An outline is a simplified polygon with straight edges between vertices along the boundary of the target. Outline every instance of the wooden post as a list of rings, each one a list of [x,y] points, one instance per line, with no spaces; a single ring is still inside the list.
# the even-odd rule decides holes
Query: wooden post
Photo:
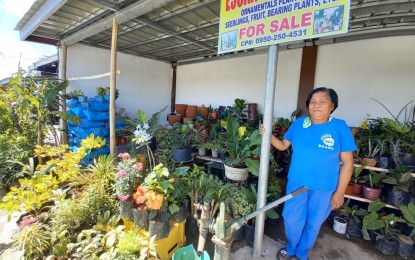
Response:
[[[306,106],[306,101],[308,94],[314,89],[314,85],[316,66],[318,46],[309,46],[303,48],[302,60],[300,76],[299,89],[297,103],[297,108],[302,110],[298,116],[304,115],[308,115],[308,110]]]
[[[59,79],[63,81],[64,80],[66,80],[67,51],[67,47],[63,44],[60,45],[59,54]],[[68,144],[68,137],[67,120],[66,120],[62,118],[60,120],[60,144]],[[65,93],[66,95],[66,89],[64,89],[60,94],[64,97],[60,100],[61,104],[60,109],[64,114],[67,111]]]
[[[116,76],[117,72],[116,67],[117,47],[117,43],[118,25],[115,18],[113,20],[112,39],[111,48],[110,79],[110,107],[109,111],[110,125],[110,153],[115,156],[116,152],[116,143],[115,122],[115,110],[116,88]]]
[[[171,98],[171,113],[174,113],[175,111],[176,93],[176,85],[177,67],[177,62],[172,62],[171,65],[172,65],[173,75],[172,81]]]

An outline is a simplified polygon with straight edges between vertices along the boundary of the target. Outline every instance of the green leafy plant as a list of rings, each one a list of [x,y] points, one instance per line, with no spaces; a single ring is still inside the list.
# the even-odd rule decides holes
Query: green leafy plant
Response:
[[[369,170],[369,174],[364,176],[365,181],[366,179],[366,184],[369,184],[370,188],[381,188],[382,186],[382,180],[387,177],[385,173],[378,173],[372,170]]]
[[[14,235],[13,240],[16,242],[12,245],[19,250],[23,250],[25,258],[30,259],[41,259],[46,251],[50,248],[50,243],[49,230],[48,226],[40,222],[36,222],[28,226],[27,226]]]
[[[395,169],[390,169],[387,174],[387,175],[388,176],[381,180],[383,181],[381,182],[393,185],[393,190],[396,191],[400,190],[405,192],[409,192],[413,182],[411,171],[410,171],[406,169],[402,166],[399,166]]]
[[[351,182],[356,184],[360,182],[359,181],[363,179],[360,175],[364,169],[365,166],[364,165],[360,165],[358,166],[353,166],[353,172],[351,180]]]
[[[412,203],[407,203],[409,204],[405,206],[405,205],[400,206],[400,208],[402,212],[402,214],[408,226],[411,227],[411,232],[410,237],[413,238],[415,237],[415,205]]]
[[[396,216],[392,213],[387,215],[383,212],[379,212],[387,205],[378,199],[369,204],[368,209],[369,214],[363,218],[364,236],[367,236],[367,230],[371,230],[376,232],[378,234],[378,238],[395,239],[399,233],[393,228],[396,222],[400,221],[400,218]]]
[[[96,94],[99,96],[103,96],[107,93],[106,92],[104,87],[97,87],[96,90]]]
[[[244,126],[241,126],[237,120],[234,117],[230,116],[227,118],[225,141],[226,149],[230,156],[225,159],[225,164],[232,167],[243,168],[247,166],[253,171],[257,173],[256,166],[260,162],[256,162],[251,158],[254,156],[258,156],[260,153],[261,137],[258,130],[252,130],[248,129]]]
[[[368,214],[368,211],[361,208],[360,209],[358,205],[349,206],[350,202],[350,200],[349,198],[346,202],[342,207],[344,215],[350,219],[355,223],[362,223],[362,219]]]
[[[155,245],[155,236],[148,238],[144,231],[140,229],[134,229],[127,231],[119,240],[119,244],[118,242],[117,247],[120,256],[125,258],[130,256],[134,259],[149,259],[152,257],[156,258],[157,256]],[[140,256],[139,258],[136,256]]]
[[[232,115],[241,119],[244,118],[246,118],[246,108],[248,104],[244,99],[236,98],[232,107],[229,108],[229,111]]]
[[[175,149],[176,148],[180,148],[189,147],[193,145],[195,141],[195,130],[190,128],[188,125],[182,124],[176,122],[173,128],[169,129],[168,133],[169,143],[171,144],[171,148]]]

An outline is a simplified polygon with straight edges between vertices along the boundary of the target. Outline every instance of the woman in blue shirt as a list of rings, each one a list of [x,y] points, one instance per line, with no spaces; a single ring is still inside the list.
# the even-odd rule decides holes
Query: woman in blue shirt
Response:
[[[353,152],[356,148],[352,134],[344,120],[334,118],[330,115],[338,106],[338,96],[334,90],[326,88],[317,88],[310,92],[307,98],[306,103],[310,116],[303,116],[294,121],[282,140],[272,136],[271,143],[277,149],[283,151],[292,146],[293,150],[290,168],[288,173],[287,194],[302,186],[306,186],[308,191],[289,200],[285,203],[283,214],[286,235],[288,242],[287,247],[280,250],[277,257],[278,260],[290,259],[294,256],[302,260],[308,259],[308,252],[313,246],[316,240],[321,226],[329,214],[331,210],[339,208],[343,205],[345,191],[351,177],[353,169]],[[260,125],[260,133],[264,134],[264,128]]]

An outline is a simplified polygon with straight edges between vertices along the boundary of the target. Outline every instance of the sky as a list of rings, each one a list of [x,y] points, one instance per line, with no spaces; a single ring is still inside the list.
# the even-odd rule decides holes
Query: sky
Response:
[[[19,59],[20,61],[20,67],[27,72],[29,66],[43,58],[48,57],[57,53],[57,48],[54,46],[26,41],[21,41],[19,31],[14,30],[20,20],[31,6],[35,0],[0,0],[0,33],[1,37],[0,44],[0,80],[10,76],[18,71]]]

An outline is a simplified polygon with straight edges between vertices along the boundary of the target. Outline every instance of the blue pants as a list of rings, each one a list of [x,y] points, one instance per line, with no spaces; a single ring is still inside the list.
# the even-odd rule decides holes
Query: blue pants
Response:
[[[286,250],[289,255],[294,255],[301,260],[308,259],[308,255],[307,251],[312,248],[317,238],[321,226],[328,216],[331,210],[330,202],[333,191],[321,190],[310,190],[309,190],[285,202],[283,213],[284,222],[286,235],[288,242]],[[287,189],[287,194],[302,186],[289,181],[288,180]]]

